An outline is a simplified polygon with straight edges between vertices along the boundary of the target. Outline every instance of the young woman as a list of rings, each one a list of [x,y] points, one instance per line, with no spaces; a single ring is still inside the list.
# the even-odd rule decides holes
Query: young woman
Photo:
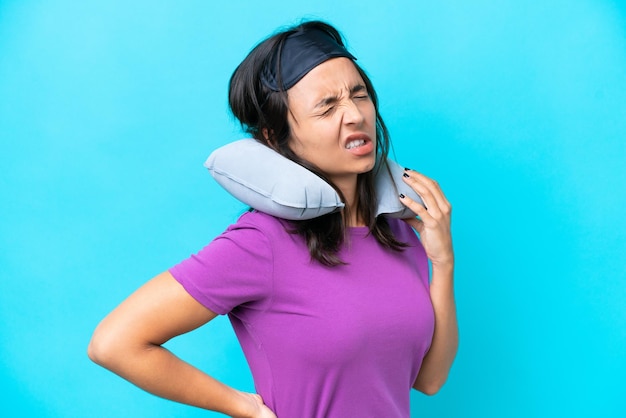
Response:
[[[235,71],[230,82],[229,98],[232,111],[253,138],[318,174],[335,188],[345,204],[345,210],[306,221],[289,221],[252,210],[195,255],[150,280],[114,310],[98,325],[89,347],[89,358],[148,391],[162,397],[236,417],[324,418],[369,417],[410,417],[410,387],[432,395],[444,384],[457,350],[458,338],[453,287],[454,259],[450,229],[451,207],[436,182],[415,171],[406,169],[403,180],[421,196],[424,206],[402,195],[398,198],[419,217],[401,220],[375,216],[376,198],[372,171],[378,158],[386,157],[389,141],[387,131],[378,111],[376,94],[369,79],[344,46],[339,33],[330,25],[313,20],[276,34],[257,45]],[[252,371],[257,394],[244,393],[223,384],[175,356],[161,345],[170,339],[206,324],[219,314],[228,314]]]

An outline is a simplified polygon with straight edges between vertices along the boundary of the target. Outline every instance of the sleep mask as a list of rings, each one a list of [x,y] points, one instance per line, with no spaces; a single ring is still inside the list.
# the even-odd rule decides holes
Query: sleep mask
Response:
[[[309,28],[289,35],[265,68],[261,75],[262,82],[273,91],[284,91],[292,87],[310,71],[320,64],[332,58],[343,57],[356,60],[354,56],[347,51],[344,46],[340,44],[338,40],[329,33],[321,29],[315,28]]]

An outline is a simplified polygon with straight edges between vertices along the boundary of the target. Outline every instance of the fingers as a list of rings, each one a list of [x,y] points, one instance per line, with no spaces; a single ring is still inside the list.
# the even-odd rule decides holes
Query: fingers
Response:
[[[451,225],[451,206],[437,183],[433,180],[415,171],[406,169],[403,179],[423,200],[425,207],[421,206],[407,196],[400,196],[401,202],[418,215],[418,218],[403,219],[409,224],[420,234],[420,239],[428,257],[433,265],[452,265],[454,257],[452,248]]]
[[[422,174],[410,169],[405,169],[403,179],[422,199],[426,208],[421,210],[421,212],[427,211],[427,215],[438,218],[442,215],[449,216],[451,212],[451,205],[443,193],[438,183]],[[412,210],[421,217],[420,209],[417,204],[412,205],[408,205],[410,199],[405,197],[402,201]]]
[[[421,217],[428,214],[426,204],[422,198],[423,204],[419,203],[409,197],[404,195],[405,194],[400,194],[399,197],[400,201],[414,213],[419,217]]]

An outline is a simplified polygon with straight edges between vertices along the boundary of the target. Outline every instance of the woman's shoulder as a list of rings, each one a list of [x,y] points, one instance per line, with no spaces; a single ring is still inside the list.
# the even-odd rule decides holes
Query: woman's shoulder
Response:
[[[243,246],[252,246],[251,251],[261,251],[258,247],[262,247],[273,253],[287,251],[301,246],[301,240],[294,232],[294,226],[290,221],[272,216],[268,214],[254,210],[250,210],[240,216],[236,222],[228,227],[226,231],[218,238],[222,237],[239,242]]]
[[[253,209],[241,215],[235,223],[229,227],[229,230],[245,228],[251,228],[259,231],[266,235],[284,234],[289,227],[289,223],[285,220]]]

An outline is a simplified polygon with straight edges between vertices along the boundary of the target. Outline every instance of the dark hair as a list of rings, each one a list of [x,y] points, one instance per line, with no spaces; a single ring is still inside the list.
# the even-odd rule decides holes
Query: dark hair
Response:
[[[341,35],[335,28],[324,22],[318,21],[308,21],[279,32],[262,41],[254,48],[237,68],[231,77],[229,85],[229,104],[233,114],[241,124],[242,128],[260,142],[270,147],[287,158],[305,167],[333,186],[341,198],[345,202],[343,194],[319,169],[297,156],[289,147],[290,129],[287,118],[288,112],[287,91],[273,91],[262,82],[261,74],[272,62],[273,57],[279,56],[287,37],[296,32],[314,29],[325,31],[337,41],[340,45],[344,46]],[[293,221],[294,231],[302,235],[306,240],[311,257],[328,266],[343,264],[337,255],[345,236],[344,218],[339,211],[309,220]],[[374,183],[375,170],[388,169],[387,164],[377,164],[376,169],[357,175],[357,192],[358,200],[355,208],[347,208],[343,211],[356,210],[378,242],[388,248],[398,251],[402,250],[406,244],[396,240],[385,217],[375,215],[377,201]],[[390,142],[388,131],[379,113],[377,95],[369,78],[360,66],[352,61],[363,80],[376,110],[376,150],[378,160],[385,162],[389,150]],[[281,81],[280,62],[277,66],[277,80]]]

